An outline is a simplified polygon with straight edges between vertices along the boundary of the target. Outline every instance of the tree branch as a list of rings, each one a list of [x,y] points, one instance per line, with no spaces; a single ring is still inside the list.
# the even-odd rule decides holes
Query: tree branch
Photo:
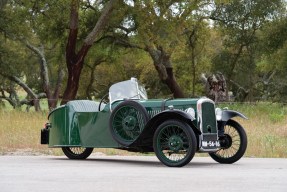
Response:
[[[110,0],[105,7],[98,21],[93,29],[89,34],[84,41],[85,44],[91,46],[94,42],[96,38],[96,37],[100,32],[108,21],[110,16],[113,9],[113,6],[119,1],[117,0]]]
[[[12,76],[1,73],[1,75],[14,82],[24,89],[31,98],[36,99],[37,99],[37,95],[34,93],[32,89],[28,87],[28,85],[24,83],[21,79],[15,76]]]
[[[14,107],[12,108],[15,108],[17,104],[15,104],[17,103],[10,98],[5,96],[0,96],[0,99],[3,99],[9,102],[10,105]]]
[[[29,41],[25,40],[22,40],[22,44],[23,42],[26,46],[28,48],[36,54],[40,59],[41,60],[40,65],[42,81],[42,84],[44,92],[46,93],[48,98],[50,98],[50,93],[49,78],[47,62],[45,56],[44,51],[44,47],[45,46],[41,45],[41,49],[38,48],[32,45]]]
[[[238,90],[242,90],[245,94],[248,94],[250,90],[251,89],[246,89],[234,81],[233,80],[229,80],[230,82],[238,88]]]

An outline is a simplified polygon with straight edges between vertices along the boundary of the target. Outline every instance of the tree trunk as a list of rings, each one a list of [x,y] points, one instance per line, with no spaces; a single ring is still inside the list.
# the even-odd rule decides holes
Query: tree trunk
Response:
[[[56,108],[59,97],[59,94],[64,75],[63,70],[60,65],[59,67],[58,78],[56,86],[53,95],[51,89],[49,77],[48,66],[44,52],[44,47],[42,44],[40,48],[38,48],[36,47],[27,41],[23,40],[21,41],[40,58],[40,67],[41,71],[42,87],[44,92],[45,92],[48,102],[48,106],[49,110]],[[36,107],[34,108],[38,108],[39,103],[33,103],[33,105]]]
[[[93,44],[96,38],[102,30],[107,23],[111,14],[113,7],[117,2],[119,0],[111,0],[108,2],[103,10],[101,15],[92,31],[88,35],[84,41],[83,45],[78,53],[76,53],[76,45],[78,30],[78,22],[79,18],[78,14],[79,8],[79,0],[72,0],[71,4],[70,25],[70,31],[66,48],[66,62],[68,70],[68,79],[66,87],[63,96],[61,104],[64,104],[71,100],[75,99],[78,90],[80,77],[82,69],[84,64],[84,60],[90,48]]]
[[[187,30],[188,38],[188,45],[191,50],[191,55],[192,73],[192,95],[194,98],[195,93],[196,75],[196,53],[195,53],[197,45],[198,36],[197,30],[198,32],[198,25],[194,25],[192,30],[188,31]]]
[[[60,67],[62,66],[59,66],[58,73],[57,83],[56,84],[53,95],[52,96],[49,103],[49,108],[50,110],[56,108],[57,106],[58,101],[59,97],[62,84],[64,76],[64,70]]]
[[[195,55],[195,51],[194,47],[191,47],[191,55],[192,71],[192,97],[196,96],[195,95],[195,91],[196,77],[196,66]]]
[[[182,90],[178,84],[173,73],[173,68],[166,68],[167,74],[168,74],[168,78],[165,80],[164,81],[165,83],[169,88],[173,94],[174,98],[184,98],[184,94],[183,94]]]
[[[89,66],[88,64],[88,69],[89,67],[91,74],[90,72],[90,77],[88,85],[85,92],[86,92],[86,98],[90,99],[91,101],[92,97],[91,93],[93,89],[93,84],[95,81],[95,70],[98,65],[105,61],[103,58],[99,58],[95,60],[92,66]]]
[[[234,71],[236,67],[238,61],[240,57],[244,47],[243,43],[242,45],[240,45],[236,54],[235,54],[233,59],[231,63],[230,62],[231,68],[231,69],[227,75],[227,80],[230,81],[234,73]]]
[[[174,75],[172,65],[170,59],[170,55],[165,52],[162,47],[157,47],[159,48],[155,49],[149,46],[147,46],[145,50],[148,52],[153,60],[155,68],[157,71],[159,75],[160,80],[167,85],[170,90],[173,94],[174,98],[184,98],[184,95],[182,90],[178,84]]]
[[[86,45],[86,46],[82,48],[84,49],[82,53],[78,55],[81,57],[74,59],[76,60],[70,59],[73,57],[68,55],[67,54],[66,60],[68,71],[68,78],[66,88],[64,92],[61,104],[64,104],[71,100],[75,99],[79,87],[79,83],[80,77],[84,62],[84,59],[90,47],[91,46]]]

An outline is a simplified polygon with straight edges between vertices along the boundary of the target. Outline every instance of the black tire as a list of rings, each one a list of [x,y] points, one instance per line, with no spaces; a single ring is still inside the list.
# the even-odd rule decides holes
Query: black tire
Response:
[[[93,148],[89,148],[75,147],[62,147],[62,150],[65,155],[70,159],[84,159],[88,158],[93,151]]]
[[[221,142],[222,149],[219,150],[213,153],[209,153],[210,157],[216,161],[223,164],[231,164],[239,160],[244,154],[246,150],[247,146],[247,137],[246,133],[244,129],[240,124],[233,120],[229,120],[224,127],[225,137],[221,139],[220,144]]]
[[[196,151],[197,145],[196,137],[194,132],[190,126],[184,122],[176,120],[167,120],[160,125],[155,132],[153,139],[153,145],[154,151],[157,157],[161,162],[167,166],[172,167],[181,167],[189,163],[193,158]]]
[[[143,130],[149,118],[148,114],[146,110],[142,105],[135,101],[129,100],[125,101],[124,101],[115,107],[115,108],[112,112],[109,121],[109,125],[111,133],[114,139],[120,144],[124,146],[128,146],[136,140]]]

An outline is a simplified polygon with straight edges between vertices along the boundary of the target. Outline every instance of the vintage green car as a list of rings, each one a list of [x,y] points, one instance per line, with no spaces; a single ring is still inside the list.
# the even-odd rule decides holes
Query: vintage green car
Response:
[[[216,108],[214,102],[206,97],[200,98],[170,99],[148,99],[144,88],[135,77],[129,80],[116,83],[111,86],[107,95],[99,102],[87,100],[78,100],[72,101],[51,111],[48,117],[49,121],[41,131],[41,144],[47,144],[51,147],[60,147],[68,158],[73,159],[86,159],[92,152],[94,148],[113,148],[136,152],[154,152],[160,161],[164,164],[171,167],[180,167],[189,163],[194,156],[195,152],[208,153],[216,161],[220,163],[233,163],[239,160],[244,154],[247,147],[247,136],[242,126],[230,118],[237,116],[247,119],[243,114],[231,110]]]

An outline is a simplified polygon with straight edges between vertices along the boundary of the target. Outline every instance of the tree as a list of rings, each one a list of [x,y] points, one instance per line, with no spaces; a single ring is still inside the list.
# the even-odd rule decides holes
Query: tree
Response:
[[[176,79],[172,62],[172,56],[178,47],[179,44],[184,42],[184,30],[187,28],[188,20],[192,19],[192,12],[205,5],[206,1],[193,1],[195,2],[179,1],[176,2],[172,1],[135,1],[133,5],[128,6],[129,13],[126,17],[125,22],[122,22],[120,26],[117,26],[120,36],[114,36],[116,42],[126,47],[142,49],[152,58],[154,67],[158,74],[159,78],[170,90],[175,98],[183,97],[185,96]]]
[[[62,104],[72,99],[79,98],[98,98],[105,94],[112,83],[135,76],[145,83],[150,95],[157,98],[171,97],[196,96],[202,95],[203,87],[200,81],[200,73],[213,74],[220,70],[226,78],[228,86],[225,90],[232,90],[239,101],[262,99],[282,100],[286,94],[286,81],[282,80],[286,75],[286,17],[282,0],[261,1],[241,0],[191,1],[185,0],[149,1],[145,0],[129,1],[53,0],[13,0],[0,2],[0,71],[1,75],[0,100],[6,100],[16,107],[24,104],[33,105],[39,110],[39,99],[47,96],[49,109],[55,108],[59,97],[63,96]],[[16,92],[19,87],[25,91],[25,100]],[[66,84],[64,95],[61,89],[61,82]],[[210,17],[214,22],[208,21]],[[63,67],[66,62],[67,68]]]
[[[191,70],[192,92],[192,97],[196,96],[195,95],[197,79],[199,79],[199,74],[197,73],[199,69],[199,65],[203,65],[202,59],[203,55],[207,55],[203,52],[206,51],[206,43],[209,37],[208,38],[209,33],[207,25],[207,22],[203,20],[205,17],[201,15],[197,15],[198,18],[189,25],[189,28],[186,28],[184,33],[185,33],[187,41],[187,49],[189,52],[189,54],[187,54],[189,57],[191,65]]]
[[[61,64],[58,70],[58,75],[57,80],[54,86],[54,91],[52,91],[48,68],[48,64],[44,53],[44,45],[40,45],[40,49],[30,43],[26,40],[22,41],[26,46],[29,49],[39,58],[40,70],[40,76],[42,80],[42,88],[45,94],[45,98],[47,98],[48,102],[48,106],[49,110],[56,108],[58,99],[59,97],[61,86],[64,76],[64,71],[61,67]]]
[[[0,3],[0,9],[2,9],[6,4],[8,0],[1,0]]]
[[[244,89],[237,89],[240,87],[248,87],[243,90],[248,90],[243,98],[241,98],[241,101],[245,100],[248,96],[252,99],[253,87],[256,80],[254,75],[256,67],[256,58],[258,42],[257,34],[264,25],[277,16],[278,12],[282,6],[282,0],[263,1],[255,0],[257,1],[245,0],[237,0],[222,4],[215,4],[216,8],[212,14],[211,17],[215,22],[222,30],[222,34],[224,37],[224,49],[214,58],[215,66],[214,70],[224,72],[230,87],[233,83],[233,91]],[[243,78],[248,80],[242,81]],[[225,65],[221,63],[225,61]]]
[[[113,8],[116,4],[118,0],[110,0],[105,6],[102,11],[101,15],[98,20],[92,31],[88,34],[78,52],[76,51],[77,45],[77,41],[79,25],[79,10],[80,0],[71,0],[70,26],[70,30],[66,47],[66,61],[68,72],[68,78],[66,87],[63,96],[61,104],[63,104],[70,100],[75,99],[78,89],[79,85],[79,81],[82,69],[84,64],[84,60],[90,48],[96,40],[96,38],[107,24],[112,12]]]
[[[53,52],[58,52],[59,48],[57,40],[46,38],[48,37],[43,38],[48,30],[43,30],[43,26],[41,24],[45,19],[50,17],[54,13],[60,11],[55,11],[55,6],[53,2],[45,3],[38,1],[33,2],[24,0],[19,2],[9,2],[3,12],[3,25],[0,25],[0,29],[5,35],[7,45],[6,49],[9,49],[9,42],[13,41],[15,45],[16,49],[10,51],[19,52],[19,47],[24,48],[22,55],[27,58],[14,57],[19,59],[17,60],[6,59],[2,64],[2,75],[20,86],[27,92],[29,98],[24,102],[19,102],[22,104],[27,104],[35,106],[36,111],[40,109],[39,100],[44,97],[48,99],[48,106],[50,110],[56,107],[60,92],[60,88],[63,78],[63,70],[60,63],[58,69],[58,73],[55,75],[50,75],[54,72],[53,66],[48,61],[50,55],[57,56]],[[53,76],[56,76],[57,80],[55,84],[51,82],[55,80]],[[14,25],[4,25],[7,23],[14,23]],[[39,78],[42,79],[39,84]],[[50,44],[51,48],[48,48]],[[19,55],[17,52],[15,55]]]
[[[281,16],[273,20],[269,24],[265,25],[259,37],[260,41],[260,48],[261,54],[258,59],[257,66],[258,75],[260,78],[258,82],[256,87],[258,91],[259,98],[262,100],[270,100],[280,102],[285,102],[287,97],[287,92],[285,91],[287,87],[287,83],[285,80],[287,73],[286,63],[287,61],[286,52],[287,54],[287,39],[286,37],[287,33],[286,29],[287,19],[285,11]]]

